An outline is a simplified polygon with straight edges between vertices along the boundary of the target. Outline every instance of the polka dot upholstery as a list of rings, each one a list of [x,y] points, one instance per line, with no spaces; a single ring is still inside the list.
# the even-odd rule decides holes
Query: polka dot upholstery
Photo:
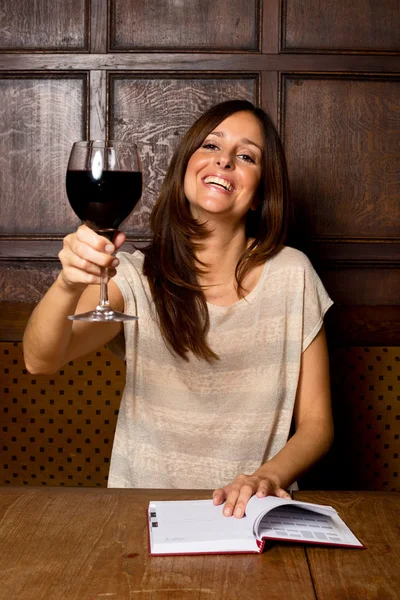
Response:
[[[0,485],[106,486],[112,445],[117,416],[125,379],[125,364],[106,348],[71,363],[52,376],[38,376],[27,373],[23,359],[21,343],[0,342]],[[367,489],[400,491],[398,474],[400,469],[400,348],[335,348],[331,353],[332,391],[335,422],[335,459],[332,464],[334,471],[325,474],[336,489]],[[324,483],[323,478],[315,484],[320,488]]]
[[[385,490],[400,491],[400,348],[362,347],[338,348],[330,354],[332,390],[335,423],[335,447],[338,455],[336,467],[338,471],[336,476],[342,487],[353,489]]]
[[[21,343],[0,342],[0,386],[1,394],[0,485],[21,485],[106,486],[112,445],[117,416],[125,379],[125,363],[117,358],[106,348],[68,364],[57,373],[51,376],[31,375],[25,369]]]

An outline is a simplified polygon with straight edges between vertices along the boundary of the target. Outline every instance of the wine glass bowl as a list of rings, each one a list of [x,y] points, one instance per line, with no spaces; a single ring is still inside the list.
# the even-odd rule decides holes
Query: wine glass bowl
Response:
[[[136,145],[113,140],[95,141],[82,141],[74,143],[71,151],[67,170],[66,185],[68,199],[72,208],[81,221],[98,233],[112,241],[115,234],[121,224],[131,213],[140,199],[142,192],[142,172],[140,159]],[[137,317],[113,311],[109,305],[107,283],[107,271],[105,268],[101,278],[100,293],[100,301],[95,310],[81,315],[70,315],[68,319],[101,322],[137,320]]]

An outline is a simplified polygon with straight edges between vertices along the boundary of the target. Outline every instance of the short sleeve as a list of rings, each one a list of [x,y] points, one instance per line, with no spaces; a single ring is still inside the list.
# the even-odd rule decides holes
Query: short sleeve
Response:
[[[333,302],[326,291],[320,279],[308,258],[305,257],[304,270],[304,286],[303,309],[303,329],[302,352],[304,352],[319,332],[323,324],[324,317],[328,309],[332,306]]]

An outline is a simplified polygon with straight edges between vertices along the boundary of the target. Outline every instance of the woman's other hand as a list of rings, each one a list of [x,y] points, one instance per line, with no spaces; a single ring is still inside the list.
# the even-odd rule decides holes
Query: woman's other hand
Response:
[[[239,518],[244,516],[247,503],[254,494],[258,497],[264,497],[270,495],[288,499],[291,499],[290,495],[280,485],[275,475],[263,475],[262,477],[255,474],[252,475],[240,474],[230,483],[222,488],[216,489],[213,493],[213,501],[214,505],[219,505],[225,502],[223,512],[224,516],[232,516]]]
[[[62,270],[59,276],[64,284],[70,289],[84,289],[87,285],[94,284],[100,284],[102,272],[102,268],[108,268],[108,278],[115,276],[117,266],[119,261],[113,255],[115,251],[119,249],[126,239],[125,233],[117,232],[112,243],[107,238],[100,235],[85,225],[81,225],[75,232],[66,236],[63,241],[63,248],[58,255],[62,265]]]

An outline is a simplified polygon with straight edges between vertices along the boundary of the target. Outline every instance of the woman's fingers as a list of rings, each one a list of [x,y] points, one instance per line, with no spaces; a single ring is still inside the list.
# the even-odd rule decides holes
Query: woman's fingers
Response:
[[[291,496],[283,489],[279,487],[276,483],[272,481],[267,479],[268,480],[261,480],[260,484],[256,493],[256,497],[264,497],[268,495],[273,495],[279,497],[291,499]]]
[[[126,239],[126,235],[123,232],[117,231],[114,237],[113,242],[114,245],[117,251],[121,246],[122,246]]]
[[[226,497],[226,493],[224,488],[219,488],[214,491],[212,496],[214,505],[219,505],[221,504],[225,501]]]
[[[72,253],[80,258],[97,265],[101,267],[110,267],[114,259],[113,254],[115,250],[115,246],[110,241],[103,237],[98,235],[93,231],[86,227],[89,233],[78,230],[75,235],[69,236],[66,238],[65,243],[66,248],[70,249]]]
[[[63,270],[62,275],[65,283],[70,284],[71,282],[79,284],[90,285],[100,285],[102,276],[101,270],[100,268],[98,274],[86,272],[74,267],[69,267]],[[108,269],[108,279],[114,277],[116,273],[116,269]]]
[[[108,269],[108,278],[113,277],[116,272],[115,270],[120,261],[113,254],[117,248],[125,241],[125,235],[117,231],[115,243],[111,243],[108,239],[98,234],[86,226],[82,224],[75,233],[69,235],[64,238],[63,248],[58,255],[63,267],[63,279],[68,285],[81,284],[89,285],[92,284],[99,284],[102,276],[104,267]]]
[[[255,475],[239,475],[229,484],[223,488],[216,489],[213,493],[213,501],[214,505],[220,505],[225,501],[223,512],[224,516],[232,516],[239,518],[244,516],[247,504],[249,500],[254,494],[258,497],[263,497],[271,495],[287,499],[291,499],[290,495],[276,483],[273,479],[265,478],[261,478]]]
[[[257,488],[257,482],[253,481],[255,482],[250,482],[243,485],[237,491],[236,489],[229,493],[227,499],[223,512],[225,516],[229,516],[233,514],[234,517],[239,518],[243,517],[245,513],[246,506],[248,502],[251,497],[255,492]]]
[[[289,493],[285,490],[279,487],[275,495],[278,497],[279,497],[287,499],[292,499],[292,498]]]

